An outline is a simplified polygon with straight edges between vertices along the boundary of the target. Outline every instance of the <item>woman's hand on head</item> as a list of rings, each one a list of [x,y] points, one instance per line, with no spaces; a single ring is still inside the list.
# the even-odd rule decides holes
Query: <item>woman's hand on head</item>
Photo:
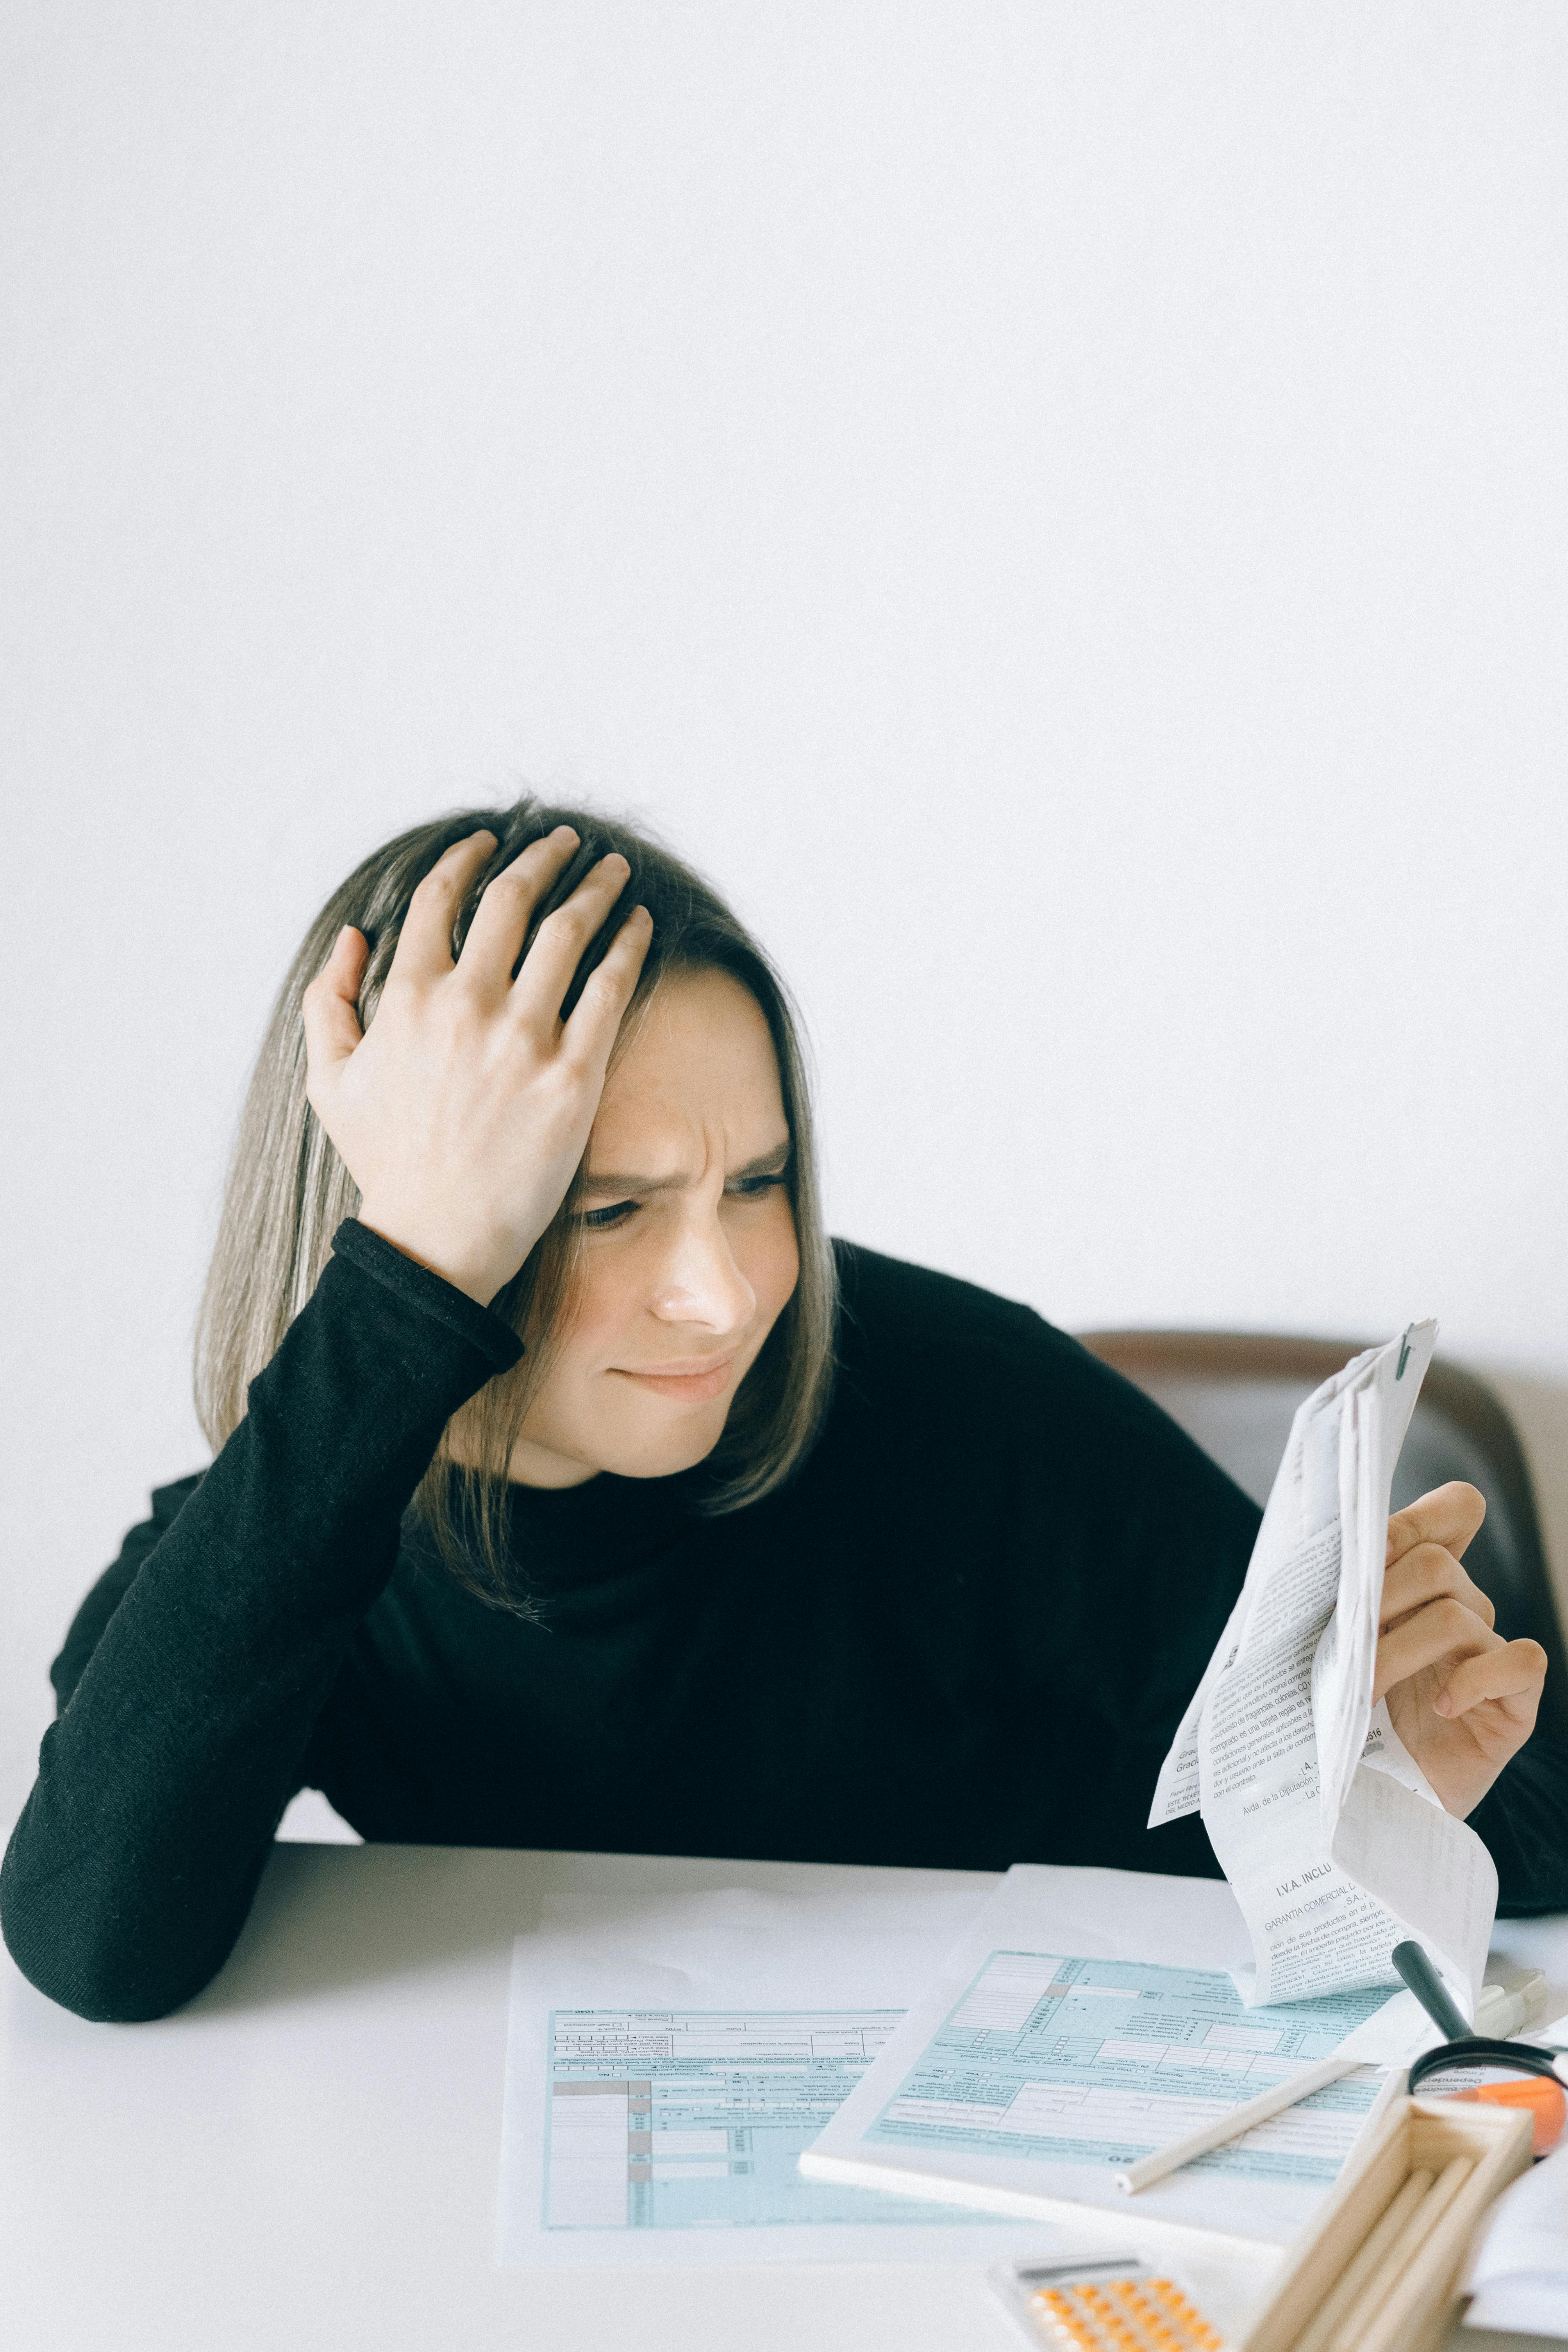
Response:
[[[1473,1486],[1456,1481],[1431,1492],[1390,1518],[1373,1690],[1373,1700],[1386,1696],[1394,1729],[1450,1813],[1462,1817],[1471,1811],[1533,1729],[1548,1659],[1542,1645],[1526,1638],[1506,1643],[1493,1629],[1493,1605],[1461,1567],[1462,1554],[1485,1517],[1485,1499]]]
[[[346,927],[303,1000],[309,1101],[362,1193],[361,1222],[484,1305],[518,1272],[556,1213],[587,1144],[613,1044],[640,972],[653,928],[645,908],[632,908],[563,1024],[559,1009],[584,951],[606,919],[630,873],[622,857],[605,857],[540,928],[515,980],[511,976],[532,911],[578,848],[578,835],[564,826],[527,848],[485,887],[456,963],[449,950],[453,922],[467,889],[497,845],[486,831],[451,846],[415,890],[370,1030],[363,1032],[355,1008],[369,947],[359,930]]]

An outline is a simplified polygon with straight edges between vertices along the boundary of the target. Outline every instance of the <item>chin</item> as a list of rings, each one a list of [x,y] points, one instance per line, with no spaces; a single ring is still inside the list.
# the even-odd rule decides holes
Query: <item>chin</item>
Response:
[[[712,1453],[723,1433],[724,1423],[721,1418],[715,1425],[699,1425],[684,1433],[663,1432],[641,1444],[630,1443],[601,1465],[622,1477],[648,1479],[673,1475],[694,1466]]]

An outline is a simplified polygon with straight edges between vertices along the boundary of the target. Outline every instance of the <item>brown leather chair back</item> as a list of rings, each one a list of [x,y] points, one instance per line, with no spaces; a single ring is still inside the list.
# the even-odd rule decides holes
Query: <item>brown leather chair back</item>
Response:
[[[1539,1724],[1554,1737],[1568,1741],[1568,1663],[1546,1564],[1530,1475],[1513,1423],[1496,1394],[1474,1375],[1438,1357],[1428,1370],[1396,1471],[1392,1499],[1396,1509],[1451,1478],[1474,1484],[1487,1498],[1487,1519],[1465,1553],[1465,1567],[1493,1603],[1498,1631],[1506,1638],[1533,1637],[1548,1651],[1549,1669]],[[1082,1343],[1151,1395],[1260,1506],[1266,1501],[1298,1404],[1368,1343],[1268,1335],[1205,1331],[1119,1330],[1081,1333]]]

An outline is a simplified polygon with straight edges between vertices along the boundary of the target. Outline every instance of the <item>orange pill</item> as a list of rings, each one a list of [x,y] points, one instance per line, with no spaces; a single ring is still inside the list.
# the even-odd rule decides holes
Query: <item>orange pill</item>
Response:
[[[1493,2082],[1449,2095],[1457,2099],[1503,2105],[1533,2112],[1533,2153],[1540,2157],[1556,2145],[1568,2121],[1568,2097],[1562,2084],[1546,2077],[1531,2075]]]

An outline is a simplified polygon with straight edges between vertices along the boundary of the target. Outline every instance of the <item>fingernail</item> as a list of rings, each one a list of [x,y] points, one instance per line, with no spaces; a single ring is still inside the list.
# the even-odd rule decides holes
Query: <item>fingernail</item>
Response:
[[[1434,1702],[1436,1711],[1446,1717],[1452,1713],[1452,1700],[1446,1691],[1436,1696]]]

